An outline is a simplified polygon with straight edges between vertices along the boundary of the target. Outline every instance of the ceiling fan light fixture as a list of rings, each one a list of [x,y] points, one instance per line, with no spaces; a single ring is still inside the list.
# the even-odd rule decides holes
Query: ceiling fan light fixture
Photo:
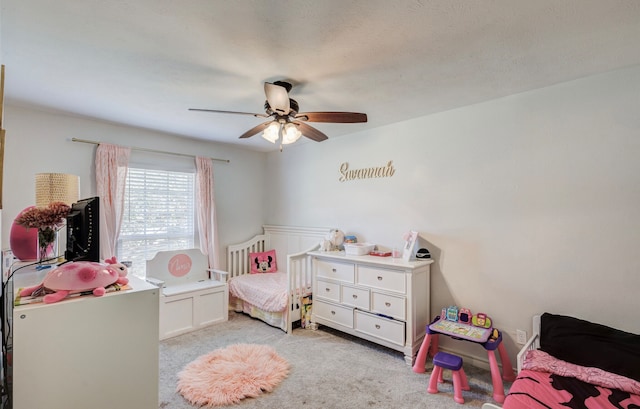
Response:
[[[282,140],[282,144],[290,144],[296,142],[302,135],[302,134],[296,125],[292,123],[289,123],[284,126],[283,131]]]
[[[275,143],[279,138],[280,127],[281,125],[277,121],[273,121],[265,128],[262,134],[262,137],[268,141],[272,143]]]

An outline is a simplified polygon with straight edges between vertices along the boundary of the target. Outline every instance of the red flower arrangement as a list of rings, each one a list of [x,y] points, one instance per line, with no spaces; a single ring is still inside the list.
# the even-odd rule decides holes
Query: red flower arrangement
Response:
[[[56,230],[60,229],[64,224],[66,218],[70,211],[70,207],[62,202],[53,202],[46,207],[34,207],[25,211],[15,219],[16,223],[27,228],[36,228],[49,227]]]
[[[28,229],[31,228],[38,228],[38,238],[39,260],[43,261],[49,257],[49,253],[55,241],[57,231],[64,226],[65,219],[71,211],[71,207],[62,202],[53,202],[45,207],[34,207],[27,210],[18,216],[15,220],[16,223],[23,226]]]

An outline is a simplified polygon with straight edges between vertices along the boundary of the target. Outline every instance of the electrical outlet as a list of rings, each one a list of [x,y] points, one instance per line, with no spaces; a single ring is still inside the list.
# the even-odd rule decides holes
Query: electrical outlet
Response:
[[[521,345],[522,345],[526,344],[527,340],[527,332],[524,330],[516,330],[516,342]]]

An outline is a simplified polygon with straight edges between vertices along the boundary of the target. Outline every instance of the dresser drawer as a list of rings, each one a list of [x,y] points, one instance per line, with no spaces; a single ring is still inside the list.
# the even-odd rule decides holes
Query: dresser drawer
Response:
[[[355,327],[356,331],[364,333],[404,347],[405,341],[405,323],[377,316],[356,310],[355,315]]]
[[[336,283],[329,282],[321,280],[317,280],[317,287],[315,295],[318,299],[326,299],[337,303],[340,302],[340,285]]]
[[[372,312],[382,314],[386,316],[390,316],[396,319],[402,320],[406,320],[406,299],[403,297],[394,296],[385,294],[374,292],[371,293],[372,304],[371,302]]]
[[[316,259],[317,276],[349,283],[354,283],[354,271],[355,269],[354,264],[348,263],[330,262],[322,260]]]
[[[318,300],[314,300],[312,309],[314,317],[315,316],[353,329],[353,310],[354,309],[331,304]]]
[[[406,282],[405,284],[406,274],[403,272],[380,269],[362,266],[358,266],[356,283],[362,285],[370,287],[404,294],[406,291]]]
[[[344,285],[346,286],[342,286],[342,304],[366,310],[370,310],[370,297],[368,289],[358,288],[348,286]]]

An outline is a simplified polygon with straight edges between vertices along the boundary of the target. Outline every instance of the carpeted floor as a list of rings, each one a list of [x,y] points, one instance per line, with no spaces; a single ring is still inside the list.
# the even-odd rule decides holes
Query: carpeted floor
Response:
[[[171,409],[194,409],[176,390],[178,380],[177,375],[187,364],[200,356],[216,349],[239,343],[250,343],[270,345],[292,365],[289,376],[271,392],[254,399],[250,398],[230,407],[241,409],[268,408],[290,409],[376,408],[415,408],[444,409],[481,407],[484,402],[491,402],[492,385],[489,371],[465,364],[465,368],[472,391],[463,391],[464,406],[454,403],[449,371],[445,371],[445,384],[440,385],[440,393],[432,395],[426,391],[430,369],[424,374],[415,374],[405,362],[402,354],[324,327],[317,331],[298,329],[288,336],[280,330],[244,315],[230,312],[229,322],[160,342],[160,378],[159,407]]]

